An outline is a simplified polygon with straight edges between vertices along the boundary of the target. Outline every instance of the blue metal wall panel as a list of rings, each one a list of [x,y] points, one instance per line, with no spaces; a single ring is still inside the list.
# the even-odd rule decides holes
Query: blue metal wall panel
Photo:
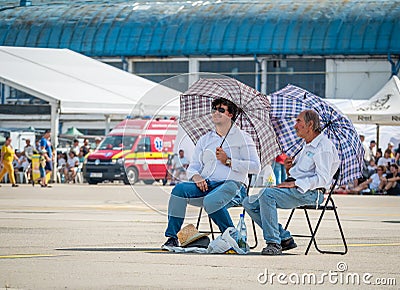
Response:
[[[118,3],[112,4],[99,0],[89,4],[59,4],[19,7],[0,11],[0,45],[64,48],[69,48],[90,56],[164,56],[277,54],[288,55],[375,54],[400,53],[400,36],[399,32],[400,12],[400,0],[343,0],[333,3],[327,0],[311,0],[295,3],[285,0],[268,0],[256,2],[231,0],[211,3],[207,1],[185,2],[148,2],[138,0],[133,3]]]

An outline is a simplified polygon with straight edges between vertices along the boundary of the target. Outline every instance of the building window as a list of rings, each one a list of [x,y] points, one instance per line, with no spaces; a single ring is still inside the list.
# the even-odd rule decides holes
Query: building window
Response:
[[[325,97],[325,70],[326,72],[325,60],[321,59],[299,59],[295,60],[280,60],[268,61],[267,68],[267,93],[269,94],[282,88],[289,84],[295,85],[303,88],[321,97]]]
[[[207,72],[216,73],[230,77],[235,79],[255,89],[255,80],[256,78],[255,65],[254,61],[200,61],[200,72]]]
[[[152,81],[159,83],[170,78],[181,74],[188,73],[188,61],[147,61],[143,62],[133,62],[133,73],[137,75]]]

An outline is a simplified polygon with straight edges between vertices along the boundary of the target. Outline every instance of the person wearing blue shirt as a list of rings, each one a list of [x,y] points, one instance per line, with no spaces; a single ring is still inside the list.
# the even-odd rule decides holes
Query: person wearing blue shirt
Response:
[[[52,160],[53,155],[52,148],[50,141],[51,130],[46,130],[43,136],[40,141],[39,145],[41,151],[46,152],[42,155],[45,157],[46,161],[45,169],[46,175],[50,172],[52,172],[53,167]],[[47,186],[47,180],[45,177],[45,184],[41,185],[45,187]]]
[[[188,203],[197,206],[203,206],[208,215],[217,225],[222,233],[229,227],[234,226],[227,209],[236,202],[241,202],[246,193],[246,186],[248,182],[248,174],[255,174],[259,172],[261,166],[255,144],[250,135],[231,124],[238,111],[236,105],[226,99],[218,98],[213,101],[211,116],[215,129],[202,136],[196,144],[193,156],[187,171],[188,182],[184,182],[175,186],[170,196],[168,208],[168,224],[165,235],[168,239],[162,247],[164,249],[179,246],[177,235],[183,224]],[[221,147],[221,144],[226,135],[226,139]]]

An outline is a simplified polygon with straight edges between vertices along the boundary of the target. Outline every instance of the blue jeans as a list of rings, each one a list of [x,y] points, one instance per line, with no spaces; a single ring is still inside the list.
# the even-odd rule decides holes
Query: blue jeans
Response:
[[[281,164],[277,162],[273,162],[272,166],[275,177],[276,183],[277,185],[281,183],[285,180],[287,176],[286,175],[286,170],[283,164]]]
[[[275,243],[279,244],[283,241],[289,239],[291,236],[289,231],[283,229],[282,225],[278,223],[277,208],[290,209],[303,205],[309,205],[314,204],[315,206],[318,196],[318,190],[310,190],[304,193],[299,192],[296,188],[279,188],[273,187],[271,188],[266,188],[261,191],[258,199],[254,201],[248,197],[245,198],[242,204],[248,214],[263,230],[263,237],[267,243]],[[319,196],[318,204],[322,203],[324,197],[322,193]]]
[[[230,207],[241,203],[246,194],[246,188],[242,183],[235,181],[229,180],[227,181],[207,181],[208,189],[206,192],[202,192],[193,182],[184,182],[175,186],[171,193],[168,208],[168,226],[165,233],[166,237],[176,237],[183,224],[188,203],[195,206],[203,206],[209,216],[219,228],[222,233],[229,227],[234,227],[233,223],[227,209]]]

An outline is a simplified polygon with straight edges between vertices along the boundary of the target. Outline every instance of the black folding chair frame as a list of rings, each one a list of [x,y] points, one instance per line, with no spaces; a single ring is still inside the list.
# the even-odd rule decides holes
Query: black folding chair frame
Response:
[[[209,225],[210,229],[209,231],[200,231],[199,228],[203,210],[203,207],[200,207],[199,215],[198,218],[196,226],[200,233],[206,233],[211,234],[213,241],[215,238],[215,233],[221,233],[219,230],[217,231],[214,230],[213,225],[212,219],[208,216]],[[252,221],[252,225],[254,238],[254,245],[250,246],[250,249],[252,249],[256,248],[258,244],[258,240],[257,236],[255,223],[254,220],[250,220]],[[249,192],[251,184],[252,175],[250,173],[249,175],[249,184],[247,188],[246,195],[247,197],[249,194]],[[245,214],[245,210],[243,208],[243,214]],[[237,207],[241,207],[241,205],[237,205],[239,206],[234,206]]]
[[[291,220],[296,209],[300,209],[304,211],[310,233],[310,235],[291,235],[297,237],[305,237],[310,238],[305,254],[307,255],[313,243],[318,252],[324,254],[338,254],[345,255],[348,251],[348,249],[343,230],[340,221],[336,206],[332,197],[332,194],[338,181],[339,173],[339,169],[334,176],[335,181],[330,190],[327,198],[323,205],[318,206],[312,205],[301,206],[293,209],[292,210],[285,226],[285,230],[287,229]],[[329,251],[320,249],[317,243],[316,236],[317,232],[319,228],[325,213],[327,210],[331,210],[334,212],[336,220],[341,236],[344,248],[343,251]],[[316,225],[313,230],[308,212],[308,210],[322,210]],[[330,203],[332,205],[327,205]]]

